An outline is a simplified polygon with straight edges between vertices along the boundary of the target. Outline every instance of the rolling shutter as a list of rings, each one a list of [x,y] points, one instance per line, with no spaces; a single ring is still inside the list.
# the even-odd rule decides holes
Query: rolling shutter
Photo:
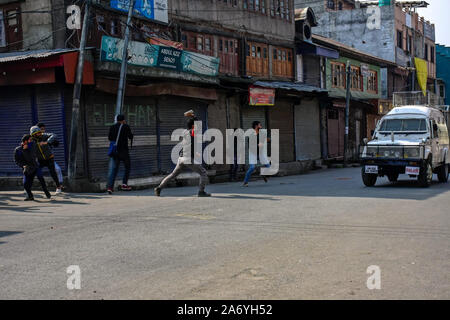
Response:
[[[292,103],[286,100],[277,100],[275,107],[269,108],[269,117],[270,129],[279,129],[279,152],[280,150],[279,158],[280,162],[289,162],[294,161],[294,128],[293,111],[293,107]]]
[[[242,129],[245,131],[252,128],[252,125],[253,121],[260,121],[263,127],[267,129],[266,115],[264,107],[254,107],[246,106],[242,108]]]
[[[131,167],[130,178],[146,177],[151,176],[157,172],[156,115],[156,109],[154,99],[147,97],[125,97],[123,109],[123,113],[134,135],[133,146],[130,150]],[[115,96],[97,92],[95,92],[87,105],[87,115],[89,162],[89,172],[91,180],[101,180],[103,181],[107,179],[109,158],[107,154],[109,146],[108,134],[110,126],[114,124],[115,109],[116,101]],[[124,168],[122,163],[116,179],[122,179]]]
[[[310,100],[302,99],[301,104],[295,106],[296,147],[297,156],[296,156],[297,160],[316,160],[321,158],[320,122],[320,113],[319,104],[317,99]]]
[[[174,130],[180,128],[185,129],[187,119],[184,115],[185,111],[192,109],[196,115],[203,123],[203,133],[207,128],[207,104],[196,100],[178,97],[172,97],[169,96],[158,98],[158,103],[160,126],[160,148],[161,152],[160,157],[161,172],[166,173],[172,171],[175,166],[171,159],[171,153],[173,148],[178,142],[171,141],[171,135]]]
[[[65,114],[62,91],[57,86],[51,85],[36,86],[36,105],[38,113],[38,121],[45,124],[47,133],[53,133],[57,135],[57,139],[59,142],[59,146],[52,149],[56,163],[60,166],[63,171],[66,171],[66,151]]]
[[[0,87],[0,129],[2,133],[2,137],[0,140],[0,175],[22,175],[22,170],[14,163],[14,151],[16,147],[20,145],[21,138],[24,134],[28,134],[30,128],[33,124],[33,120],[31,103],[32,101],[30,87]]]

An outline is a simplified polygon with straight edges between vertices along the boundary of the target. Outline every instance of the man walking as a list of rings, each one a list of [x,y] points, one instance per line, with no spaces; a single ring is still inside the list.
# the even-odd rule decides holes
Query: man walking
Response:
[[[176,166],[172,173],[163,179],[159,186],[154,189],[155,195],[160,197],[161,190],[166,187],[169,182],[180,174],[184,168],[190,169],[200,175],[199,188],[198,197],[209,197],[212,195],[204,191],[208,180],[207,173],[203,166],[200,164],[195,164],[194,161],[195,156],[194,145],[194,140],[195,134],[194,127],[195,121],[192,116],[187,122],[187,128],[183,134],[182,149]]]
[[[35,199],[31,190],[32,188],[34,177],[37,175],[40,182],[43,190],[47,198],[50,199],[51,195],[48,190],[46,185],[45,180],[41,174],[39,166],[37,162],[37,158],[36,149],[32,140],[31,135],[24,135],[21,141],[21,145],[16,148],[14,155],[15,163],[23,170],[24,180],[24,188],[28,196],[23,200],[27,201],[31,201]]]
[[[52,135],[54,137],[52,143],[49,143],[50,148],[58,147],[59,145],[56,134],[50,133],[46,133],[46,127],[44,123],[41,122],[36,125],[40,128],[44,139],[48,140]],[[58,165],[56,161],[54,161],[55,168],[58,178],[59,183],[62,187],[63,183],[63,176],[61,167]]]
[[[110,128],[108,137],[110,142],[114,142],[116,145],[116,150],[111,156],[109,163],[107,192],[111,194],[113,193],[114,183],[120,166],[120,162],[123,162],[125,167],[125,171],[120,189],[124,191],[130,191],[132,187],[128,186],[128,181],[130,172],[131,164],[129,152],[128,141],[133,139],[133,134],[129,125],[126,123],[124,115],[121,114],[116,117],[117,122],[113,125]]]
[[[251,124],[254,131],[253,134],[256,135],[256,140],[257,144],[256,153],[252,152],[254,150],[249,145],[249,168],[245,176],[244,180],[243,187],[248,187],[248,183],[252,174],[256,168],[258,163],[262,163],[263,167],[270,167],[270,163],[266,157],[266,153],[264,149],[266,141],[260,141],[259,133],[262,128],[262,124],[258,121],[255,121]],[[268,180],[266,176],[262,176],[266,184]],[[260,159],[260,150],[262,150],[261,154],[264,158]],[[267,142],[271,141],[267,137]],[[253,141],[250,138],[249,141]]]
[[[56,195],[61,194],[62,192],[62,187],[59,181],[58,176],[56,172],[54,159],[54,155],[50,147],[56,140],[56,135],[50,134],[43,134],[38,126],[33,126],[30,130],[30,134],[35,145],[38,160],[40,169],[47,167],[49,170],[51,176],[55,183],[56,187]]]

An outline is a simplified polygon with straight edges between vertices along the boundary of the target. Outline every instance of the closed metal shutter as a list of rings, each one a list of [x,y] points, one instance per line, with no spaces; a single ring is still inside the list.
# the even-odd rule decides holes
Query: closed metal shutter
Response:
[[[327,113],[328,140],[328,158],[334,158],[343,157],[344,153],[344,146],[345,126],[344,109],[340,108],[328,108]]]
[[[63,171],[66,171],[66,138],[65,114],[62,89],[54,85],[41,85],[36,87],[36,96],[35,101],[38,113],[38,121],[44,123],[46,127],[46,132],[56,134],[59,142],[59,146],[52,149],[56,161]]]
[[[279,158],[280,162],[290,162],[294,161],[294,130],[293,109],[293,105],[291,102],[284,100],[276,100],[275,107],[269,108],[269,117],[270,129],[279,129],[279,152],[280,150]]]
[[[297,160],[316,160],[321,158],[320,120],[320,114],[319,103],[317,99],[310,100],[302,99],[301,104],[295,106],[295,116],[296,138],[296,156]]]
[[[176,129],[181,128],[185,129],[187,119],[184,115],[185,112],[191,109],[195,112],[196,116],[203,122],[203,133],[207,128],[207,104],[204,102],[200,102],[196,100],[179,97],[168,96],[164,97],[158,98],[158,105],[160,125],[160,148],[161,152],[160,159],[161,170],[163,173],[167,173],[173,170],[175,166],[171,159],[171,153],[173,148],[178,142],[171,141],[172,132]]]
[[[125,97],[123,109],[123,113],[134,135],[133,146],[130,150],[131,165],[130,178],[146,177],[151,176],[158,171],[157,160],[156,117],[155,99],[147,97]],[[114,124],[115,109],[116,101],[115,96],[99,92],[95,92],[87,104],[87,123],[89,159],[89,172],[91,180],[98,181],[107,179],[109,158],[107,154],[109,146],[108,134],[110,126]],[[117,179],[122,179],[124,167],[121,163]]]
[[[14,149],[20,145],[20,141],[23,135],[29,133],[29,129],[33,125],[32,102],[31,91],[29,87],[0,87],[0,129],[2,133],[2,136],[0,140],[0,175],[22,175],[22,170],[14,163]]]
[[[242,118],[242,129],[246,131],[247,130],[252,128],[252,123],[255,121],[260,121],[263,127],[267,129],[266,114],[265,109],[264,107],[250,106],[245,106],[241,108]]]

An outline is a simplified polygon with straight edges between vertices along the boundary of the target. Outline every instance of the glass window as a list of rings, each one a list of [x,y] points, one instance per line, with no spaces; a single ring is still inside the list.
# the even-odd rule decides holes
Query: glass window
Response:
[[[414,132],[421,131],[419,132],[427,131],[425,119],[388,119],[383,121],[380,128],[380,132]]]
[[[200,36],[198,36],[197,39],[197,50],[199,51],[203,51],[203,38]]]
[[[327,8],[333,10],[335,9],[335,1],[333,0],[328,0],[327,3]]]
[[[17,10],[11,10],[6,12],[7,22],[8,25],[11,26],[16,26],[18,23],[17,14],[18,14]]]

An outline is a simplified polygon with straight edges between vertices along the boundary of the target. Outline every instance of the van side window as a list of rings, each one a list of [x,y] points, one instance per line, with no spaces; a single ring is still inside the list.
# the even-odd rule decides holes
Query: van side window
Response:
[[[434,121],[432,122],[433,128],[432,126],[433,134],[433,138],[439,137],[438,136],[438,126],[436,122]]]

